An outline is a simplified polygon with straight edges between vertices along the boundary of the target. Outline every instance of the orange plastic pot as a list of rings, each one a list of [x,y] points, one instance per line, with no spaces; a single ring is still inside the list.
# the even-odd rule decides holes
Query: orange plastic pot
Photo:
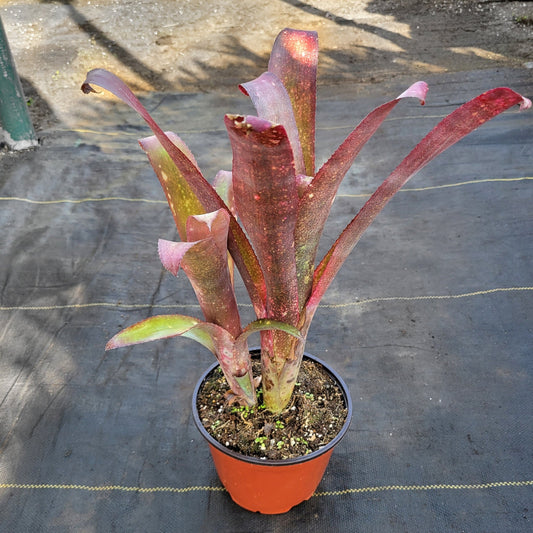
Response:
[[[303,356],[323,366],[326,371],[332,376],[342,390],[348,413],[345,423],[336,437],[325,446],[318,450],[302,457],[284,460],[268,460],[245,456],[230,450],[213,438],[202,425],[197,408],[197,394],[204,380],[219,364],[213,364],[203,375],[196,386],[193,397],[193,410],[194,420],[203,437],[207,440],[219,478],[235,503],[248,510],[265,514],[279,514],[287,512],[296,505],[310,498],[314,493],[324,474],[334,448],[344,436],[350,424],[352,413],[352,403],[347,387],[340,377],[324,362],[307,353]],[[252,350],[252,354],[258,354],[260,350]]]

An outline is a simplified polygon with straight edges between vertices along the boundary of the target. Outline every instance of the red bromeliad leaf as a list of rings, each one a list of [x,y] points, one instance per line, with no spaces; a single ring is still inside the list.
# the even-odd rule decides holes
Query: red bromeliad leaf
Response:
[[[268,70],[276,75],[282,82],[290,97],[299,134],[306,171],[302,173],[310,176],[314,175],[315,153],[316,86],[318,57],[318,38],[316,32],[287,29],[280,32],[275,41],[270,58]]]
[[[312,316],[327,288],[361,236],[388,202],[408,180],[438,155],[484,123],[513,106],[519,104],[522,110],[531,107],[531,102],[509,88],[496,88],[480,95],[457,109],[441,121],[408,155],[375,192],[345,229],[316,269],[312,294],[308,303],[308,319]]]
[[[232,173],[229,171],[220,170],[215,177],[213,181],[213,186],[226,205],[234,216],[236,216],[235,200],[234,196],[232,178]]]
[[[158,249],[161,262],[167,271],[169,271],[172,275],[177,276],[183,259],[188,250],[195,246],[198,242],[176,242],[159,239],[158,244]]]
[[[181,315],[164,315],[150,317],[123,330],[113,337],[106,345],[107,350],[168,338],[180,336],[192,339],[200,343],[215,355],[234,394],[248,405],[254,405],[256,401],[249,355],[244,342],[240,344],[244,345],[245,351],[241,353],[235,351],[235,340],[230,333],[218,325],[201,321],[193,317]]]
[[[91,84],[97,85],[109,91],[121,99],[140,114],[147,123],[182,175],[206,212],[223,208],[227,209],[223,201],[213,188],[204,178],[194,162],[170,140],[156,123],[144,107],[122,80],[110,72],[103,69],[94,69],[88,73],[85,81],[82,85],[82,91],[86,93],[95,92]],[[264,279],[256,257],[250,244],[241,228],[233,216],[230,220],[230,230],[228,248],[240,272],[253,304],[257,316],[265,317],[266,291]]]
[[[266,72],[256,79],[239,86],[242,92],[250,97],[259,117],[269,121],[274,124],[279,124],[283,125],[287,133],[293,152],[295,170],[297,174],[305,174],[305,168],[303,158],[302,149],[299,138],[298,129],[294,115],[290,98],[285,88],[282,83],[276,75],[270,72]]]
[[[269,319],[259,319],[247,325],[240,336],[236,340],[236,348],[239,352],[243,349],[248,338],[252,333],[266,331],[273,331],[271,330],[281,331],[298,339],[303,340],[302,334],[297,328],[288,324],[282,322]]]
[[[330,158],[320,169],[315,177],[305,190],[300,202],[295,236],[297,269],[299,277],[299,287],[300,305],[304,306],[310,293],[312,284],[315,259],[319,241],[339,186],[342,180],[362,148],[373,135],[400,100],[406,97],[416,97],[424,104],[428,88],[426,82],[417,82],[395,99],[375,109],[355,128]]]
[[[229,218],[227,212],[223,210],[201,216],[190,217],[187,222],[187,240],[198,240],[209,237],[213,238],[221,253],[226,256],[228,265],[228,272],[232,291],[234,288],[234,263],[227,249],[227,242]],[[228,173],[230,178],[231,180],[231,173]],[[232,293],[233,298],[235,299],[234,293]],[[232,195],[232,186],[230,189]],[[218,175],[220,176],[222,170]]]
[[[294,234],[298,197],[292,151],[285,129],[257,117],[226,116],[225,120],[233,150],[233,184],[236,202],[237,212],[255,250],[264,274],[267,290],[267,317],[296,325],[299,319],[296,268],[294,250]]]
[[[213,186],[228,208],[235,218],[237,217],[232,179],[232,173],[228,171],[220,170],[215,177],[213,181]],[[228,252],[228,264],[232,285],[234,285],[234,262],[230,254]]]
[[[87,73],[86,79],[82,86],[82,91],[86,93],[95,92],[91,84],[97,85],[109,91],[122,100],[136,111],[147,123],[163,147],[179,169],[206,210],[212,210],[220,208],[219,201],[212,188],[202,175],[197,166],[180,148],[173,143],[152,118],[148,112],[123,81],[115,75],[104,69],[94,69]]]
[[[191,215],[204,213],[205,210],[188,184],[183,175],[155,136],[139,140],[139,144],[146,153],[164,191],[181,239],[186,240],[186,220]],[[182,151],[186,154],[193,163],[197,166],[192,154],[180,138],[172,132],[165,132],[168,138]]]
[[[187,236],[190,242],[174,242],[163,240],[159,240],[159,252],[162,263],[173,275],[177,275],[180,266],[184,270],[192,285],[206,320],[224,328],[235,338],[241,334],[240,319],[227,260],[227,241],[229,218],[228,212],[222,209],[216,212],[198,216],[189,217],[187,224]]]
[[[107,350],[178,336],[184,336],[192,339],[198,342],[215,354],[215,350],[214,335],[216,328],[223,329],[212,324],[208,324],[196,318],[182,315],[164,315],[162,316],[152,316],[129,327],[123,330],[113,337],[106,345]],[[219,335],[224,336],[219,331]]]
[[[211,238],[218,247],[220,251],[224,256],[227,252],[227,239],[229,228],[229,224],[230,216],[226,210],[220,209],[220,210],[202,215],[191,216],[187,221],[186,229],[187,233],[187,240],[190,241]]]
[[[312,182],[313,178],[312,176],[302,175],[304,174],[298,174],[296,177],[298,194],[300,198],[303,196],[309,185]]]

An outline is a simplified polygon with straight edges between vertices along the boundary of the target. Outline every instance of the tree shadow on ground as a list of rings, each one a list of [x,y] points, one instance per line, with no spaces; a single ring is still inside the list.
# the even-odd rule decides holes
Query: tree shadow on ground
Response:
[[[75,22],[79,29],[84,32],[100,45],[106,49],[124,65],[136,73],[139,77],[153,86],[155,90],[161,91],[172,90],[172,85],[163,75],[144,63],[127,49],[109,36],[83,15],[73,4],[73,0],[40,0],[43,4],[57,3],[62,4],[68,8],[71,19]]]
[[[321,70],[322,81],[337,83],[344,81],[373,82],[385,80],[397,75],[429,72],[436,73],[517,65],[520,55],[525,62],[530,55],[531,28],[520,22],[521,18],[514,13],[530,12],[531,8],[517,11],[509,1],[495,8],[493,3],[485,2],[472,3],[453,0],[432,1],[428,0],[401,0],[393,3],[382,0],[371,0],[365,8],[366,14],[382,16],[383,20],[375,24],[370,16],[367,22],[347,18],[298,0],[280,0],[304,12],[326,19],[336,25],[339,43],[356,36],[354,47],[328,46],[320,52],[325,64]]]
[[[58,120],[47,101],[31,81],[25,78],[21,78],[20,80],[28,107],[30,118],[35,128],[37,135],[42,130],[46,129],[58,123]]]
[[[371,0],[360,12],[365,15],[364,19],[347,18],[346,12],[355,17],[356,9],[339,7],[334,13],[298,0],[280,0],[280,4],[290,5],[287,18],[275,13],[265,21],[266,33],[273,36],[282,28],[280,24],[319,30],[321,42],[321,61],[319,69],[319,83],[324,84],[378,82],[400,75],[416,75],[427,72],[436,73],[454,70],[471,70],[516,64],[516,56],[525,55],[531,28],[515,24],[509,17],[495,19],[488,3],[466,4],[458,0],[444,0],[438,3],[426,1],[403,0],[393,5],[382,0]],[[39,0],[43,3],[60,3],[67,7],[74,23],[125,67],[124,72],[116,72],[121,76],[125,75],[129,83],[134,83],[134,78],[158,92],[209,92],[234,89],[238,83],[254,78],[267,68],[269,50],[262,39],[253,48],[240,37],[236,26],[224,34],[224,28],[202,23],[195,35],[195,43],[189,43],[182,29],[195,30],[194,23],[159,27],[158,37],[148,44],[142,59],[132,52],[127,42],[118,42],[74,6],[73,0]],[[516,49],[515,57],[504,52]]]

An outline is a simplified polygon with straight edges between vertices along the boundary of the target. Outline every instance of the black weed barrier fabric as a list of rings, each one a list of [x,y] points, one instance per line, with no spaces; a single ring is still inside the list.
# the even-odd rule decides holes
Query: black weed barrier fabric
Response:
[[[360,243],[328,293],[313,323],[306,350],[329,362],[346,379],[354,402],[354,418],[348,434],[336,450],[315,496],[283,516],[262,516],[239,509],[220,486],[207,448],[194,427],[189,404],[195,382],[213,358],[194,342],[178,339],[104,353],[105,342],[121,328],[156,313],[200,314],[185,275],[175,279],[163,270],[157,255],[157,238],[178,239],[160,186],[135,140],[150,134],[140,119],[121,106],[93,97],[80,114],[79,124],[45,132],[43,147],[23,154],[2,153],[0,185],[0,532],[324,532],[523,532],[533,529],[533,365],[532,342],[533,292],[533,115],[514,109],[488,123],[426,168],[391,202]],[[440,118],[466,100],[494,86],[507,85],[530,98],[533,90],[528,70],[457,74],[432,78],[426,107],[403,101],[364,150],[342,184],[325,237],[324,250],[385,176]],[[153,95],[143,100],[167,129],[174,129],[190,145],[207,177],[230,167],[230,150],[221,119],[223,112],[249,111],[247,100],[203,95]],[[323,90],[319,100],[317,156],[322,162],[369,110],[399,94],[415,79],[403,84],[384,84],[365,96]],[[244,320],[252,319],[250,307],[242,306]]]

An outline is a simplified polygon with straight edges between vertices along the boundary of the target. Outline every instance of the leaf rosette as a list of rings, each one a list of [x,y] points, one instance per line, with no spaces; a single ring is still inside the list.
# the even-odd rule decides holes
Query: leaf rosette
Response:
[[[359,153],[400,101],[413,97],[424,104],[428,88],[425,82],[416,82],[397,97],[371,111],[353,130],[320,169],[315,172],[315,128],[318,40],[316,32],[285,29],[276,38],[266,73],[240,86],[241,91],[249,96],[258,116],[225,115],[225,123],[232,149],[233,163],[231,171],[219,171],[212,185],[206,180],[186,144],[175,134],[162,130],[126,85],[110,72],[100,69],[90,70],[81,90],[93,93],[93,84],[109,90],[137,111],[155,134],[139,141],[150,161],[165,193],[182,242],[159,241],[159,254],[164,267],[175,276],[181,268],[190,280],[204,315],[204,320],[181,315],[153,316],[118,333],[107,345],[108,349],[165,338],[183,336],[196,340],[215,354],[235,397],[243,404],[254,405],[256,397],[247,340],[250,333],[261,332],[262,393],[268,409],[276,413],[284,409],[290,399],[301,361],[311,321],[325,292],[362,235],[389,201],[407,181],[437,156],[487,121],[515,105],[525,109],[531,107],[531,102],[509,88],[492,89],[465,103],[437,124],[401,162],[376,190],[342,232],[322,259],[317,261],[318,245],[340,184]],[[233,283],[233,265],[237,268],[250,297],[257,320],[242,328]]]

